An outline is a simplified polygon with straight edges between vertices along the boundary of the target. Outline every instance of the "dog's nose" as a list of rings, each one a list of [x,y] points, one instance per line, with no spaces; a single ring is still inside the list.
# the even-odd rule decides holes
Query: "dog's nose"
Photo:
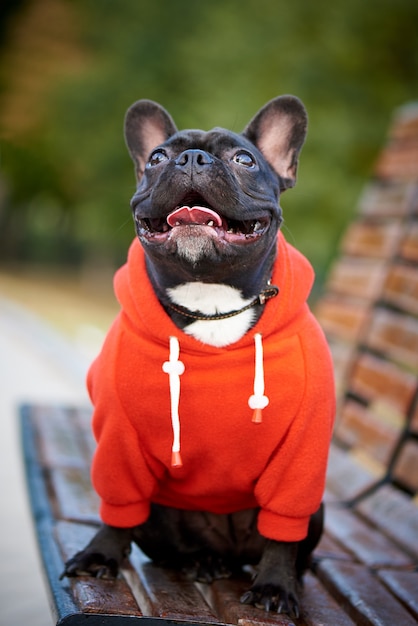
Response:
[[[176,165],[189,175],[193,173],[202,173],[208,165],[212,164],[214,160],[210,154],[202,150],[196,149],[188,149],[180,154],[175,161]]]

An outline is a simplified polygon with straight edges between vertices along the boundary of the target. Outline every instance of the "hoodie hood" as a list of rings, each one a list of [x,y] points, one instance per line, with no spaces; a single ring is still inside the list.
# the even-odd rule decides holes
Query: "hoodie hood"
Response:
[[[293,332],[293,326],[304,312],[314,279],[314,274],[311,264],[304,256],[286,241],[281,231],[277,240],[277,255],[273,270],[271,282],[279,288],[279,295],[266,302],[263,313],[251,332],[243,336],[239,341],[222,348],[204,345],[204,353],[212,352],[217,353],[241,347],[254,342],[253,333],[260,333],[265,339],[272,332]],[[130,247],[127,263],[116,273],[114,284],[116,296],[123,310],[135,328],[143,330],[160,343],[167,343],[168,336],[181,336],[182,351],[200,352],[202,348],[201,342],[181,331],[171,320],[159,302],[147,276],[144,252],[139,241],[135,239]]]

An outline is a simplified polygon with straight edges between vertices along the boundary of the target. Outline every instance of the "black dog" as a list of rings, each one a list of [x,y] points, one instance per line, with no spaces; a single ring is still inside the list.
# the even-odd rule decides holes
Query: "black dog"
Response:
[[[122,310],[89,374],[89,390],[95,406],[94,429],[99,446],[93,464],[93,482],[102,499],[101,514],[105,524],[88,546],[67,562],[64,575],[115,576],[133,540],[157,563],[186,570],[194,579],[208,582],[234,573],[246,564],[258,564],[258,574],[241,601],[298,615],[298,581],[322,532],[322,492],[334,411],[331,362],[325,341],[305,302],[314,278],[309,263],[278,234],[283,215],[278,202],[280,193],[295,185],[298,155],[305,139],[307,120],[305,109],[299,99],[287,95],[270,101],[239,135],[223,129],[177,131],[172,119],[159,104],[141,100],[128,110],[125,127],[127,144],[136,167],[138,185],[132,204],[138,240],[131,247],[127,265],[120,269],[115,283]],[[173,440],[171,465],[170,436]]]

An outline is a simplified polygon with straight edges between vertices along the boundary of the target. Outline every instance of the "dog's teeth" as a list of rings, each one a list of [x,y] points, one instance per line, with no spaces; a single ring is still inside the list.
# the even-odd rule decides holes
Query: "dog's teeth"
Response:
[[[213,225],[214,227],[214,222],[215,221],[211,220],[207,222],[207,225],[212,227]]]

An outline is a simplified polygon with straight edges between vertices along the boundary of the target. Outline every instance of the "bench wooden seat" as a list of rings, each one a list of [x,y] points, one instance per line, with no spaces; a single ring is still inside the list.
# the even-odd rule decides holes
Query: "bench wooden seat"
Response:
[[[98,526],[98,500],[90,485],[89,464],[94,444],[90,430],[90,408],[30,405],[21,408],[22,436],[30,498],[56,623],[64,625],[116,625],[157,619],[159,623],[266,625],[344,626],[349,624],[405,626],[418,624],[418,110],[405,109],[395,119],[394,126],[377,165],[375,178],[368,184],[360,200],[358,213],[341,242],[341,252],[332,269],[323,296],[316,305],[316,313],[328,337],[334,357],[337,386],[338,413],[330,456],[326,495],[326,529],[304,583],[301,619],[294,620],[282,615],[269,614],[238,602],[247,580],[222,580],[208,586],[185,581],[180,574],[154,566],[136,547],[117,581],[99,580],[87,577],[59,580],[64,561],[87,542]]]

